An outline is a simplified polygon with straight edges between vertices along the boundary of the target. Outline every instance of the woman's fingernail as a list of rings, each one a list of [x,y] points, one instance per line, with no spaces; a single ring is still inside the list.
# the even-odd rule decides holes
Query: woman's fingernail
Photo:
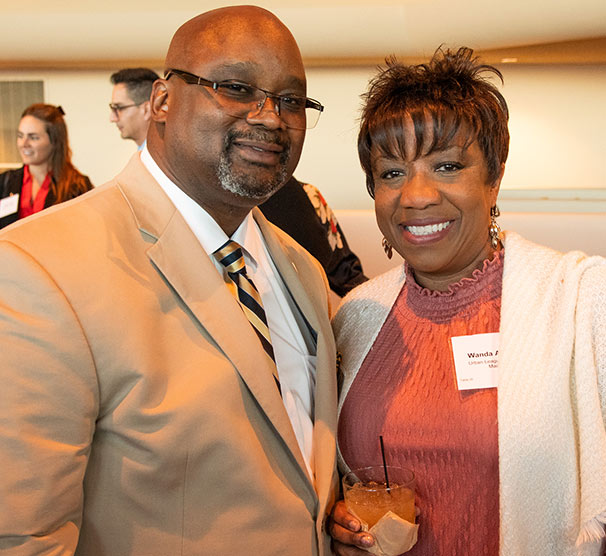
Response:
[[[357,521],[353,520],[351,520],[348,524],[348,528],[353,531],[357,531],[360,529],[360,525]]]
[[[361,542],[364,546],[369,547],[373,545],[374,544],[374,540],[372,536],[370,535],[363,535],[361,538]]]

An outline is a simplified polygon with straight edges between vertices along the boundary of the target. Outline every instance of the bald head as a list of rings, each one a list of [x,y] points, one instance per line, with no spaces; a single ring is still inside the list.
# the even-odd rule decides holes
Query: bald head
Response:
[[[176,32],[170,44],[166,58],[165,68],[190,69],[200,62],[212,59],[215,53],[225,53],[234,50],[234,57],[238,56],[237,46],[250,47],[263,47],[272,51],[274,56],[281,57],[282,52],[289,56],[288,64],[292,66],[292,72],[304,74],[303,65],[297,43],[287,27],[271,12],[256,6],[231,6],[213,10],[199,15],[183,24]]]

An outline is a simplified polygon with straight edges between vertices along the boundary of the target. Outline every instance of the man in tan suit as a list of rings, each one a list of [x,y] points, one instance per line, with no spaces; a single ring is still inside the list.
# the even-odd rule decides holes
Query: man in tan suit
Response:
[[[335,351],[328,318],[328,288],[318,263],[286,235],[267,222],[256,207],[290,177],[299,158],[306,129],[322,106],[307,97],[303,64],[293,36],[275,16],[261,8],[239,6],[210,11],[182,25],[168,48],[165,78],[155,82],[151,98],[152,121],[146,146],[113,181],[78,199],[7,228],[0,236],[0,552],[4,555],[65,554],[122,556],[227,555],[328,555],[330,548],[322,525],[335,493]],[[247,275],[225,268],[214,253],[231,239],[239,243]],[[236,299],[245,288],[252,298],[258,290],[265,316]],[[263,320],[270,332],[261,340]]]

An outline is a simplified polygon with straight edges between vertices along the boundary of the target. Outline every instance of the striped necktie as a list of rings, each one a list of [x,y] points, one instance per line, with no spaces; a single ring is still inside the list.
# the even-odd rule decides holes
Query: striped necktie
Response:
[[[238,300],[243,311],[260,340],[266,354],[271,360],[274,379],[280,392],[280,384],[269,330],[265,313],[259,293],[253,282],[247,275],[244,259],[240,245],[232,240],[229,240],[212,254],[225,268],[232,283],[228,283],[233,294]]]

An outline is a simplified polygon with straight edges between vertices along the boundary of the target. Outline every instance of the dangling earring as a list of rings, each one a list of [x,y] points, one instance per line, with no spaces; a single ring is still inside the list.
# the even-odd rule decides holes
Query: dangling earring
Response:
[[[393,255],[393,248],[386,238],[384,237],[383,236],[382,242],[382,246],[388,259],[391,259]]]
[[[497,249],[500,241],[501,231],[500,227],[496,220],[496,218],[500,216],[500,212],[497,206],[495,204],[490,210],[490,219],[489,234],[491,241],[491,245],[493,249]]]

